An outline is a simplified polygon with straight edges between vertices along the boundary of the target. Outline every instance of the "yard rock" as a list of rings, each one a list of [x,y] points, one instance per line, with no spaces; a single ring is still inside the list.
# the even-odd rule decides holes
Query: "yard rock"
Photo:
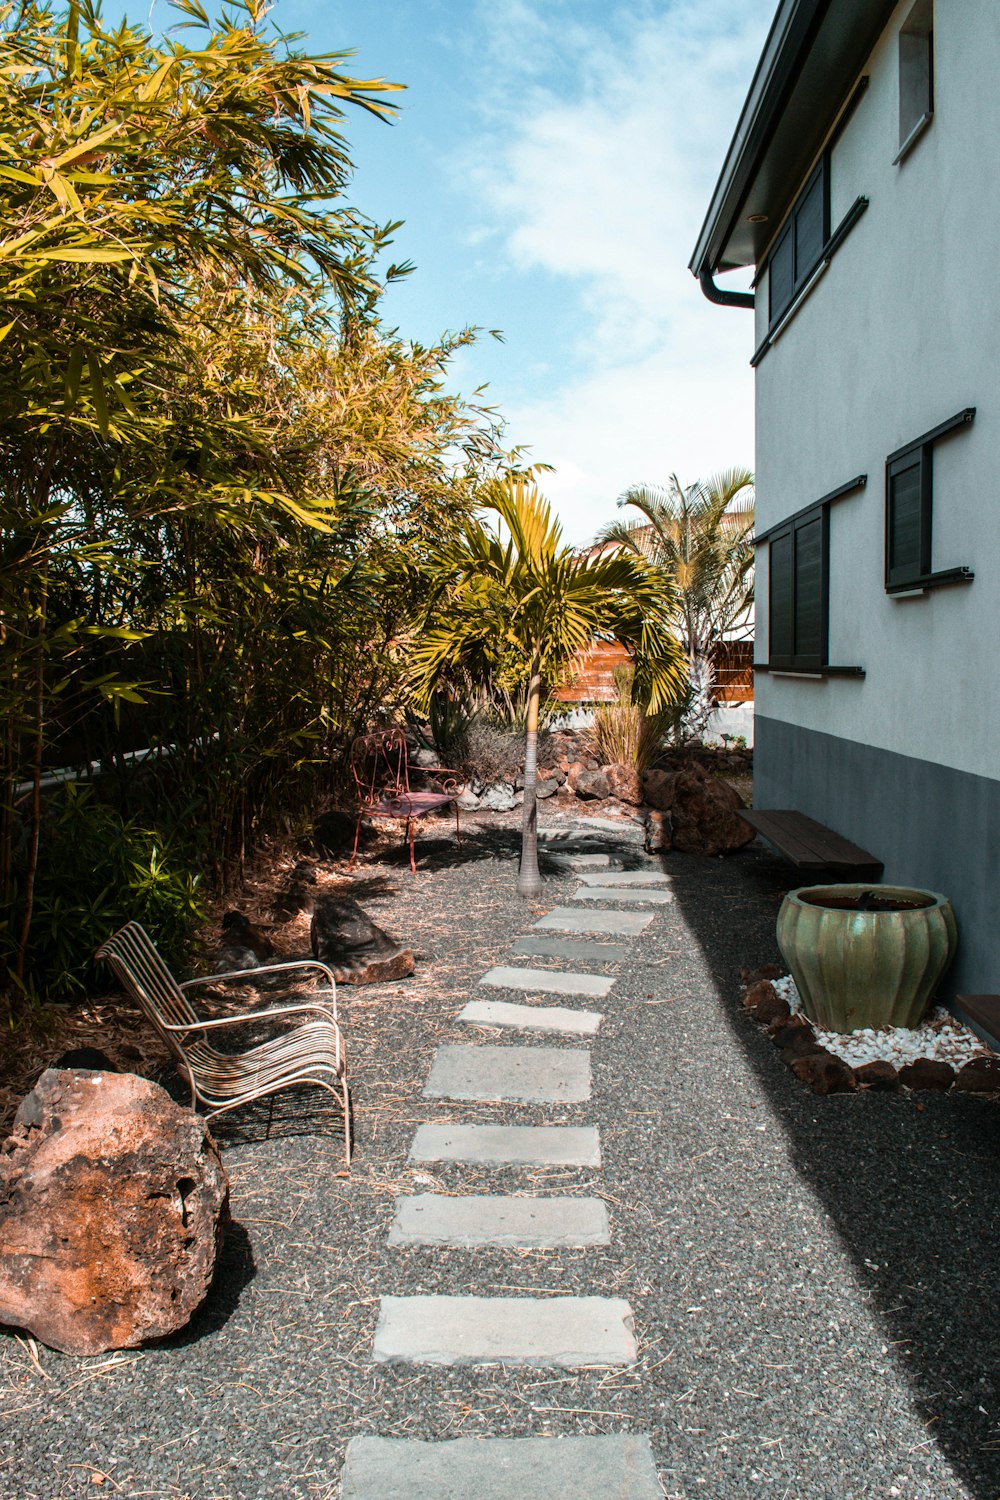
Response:
[[[743,1005],[748,1008],[755,1008],[763,1002],[779,998],[777,992],[771,983],[762,980],[750,985],[746,990],[743,996]]]
[[[356,901],[348,897],[327,894],[316,898],[311,927],[311,943],[314,956],[332,969],[337,983],[361,985],[401,979],[414,971],[414,955],[412,950],[404,947],[375,924]]]
[[[465,811],[476,811],[481,805],[479,796],[472,791],[467,789],[458,795],[457,800],[457,805],[460,810]]]
[[[855,1066],[854,1072],[857,1082],[862,1088],[879,1090],[894,1089],[898,1086],[899,1080],[895,1066],[886,1060],[876,1060]]]
[[[734,851],[743,847],[755,838],[755,831],[737,816],[737,810],[746,805],[732,786],[708,774],[700,765],[676,772],[670,811],[674,849],[711,855]]]
[[[92,1355],[170,1335],[186,1325],[209,1291],[228,1213],[228,1182],[217,1149],[202,1120],[192,1111],[175,1104],[159,1086],[133,1075],[49,1069],[19,1106],[12,1134],[0,1149],[0,1321],[27,1331],[52,1348],[75,1355]]]
[[[783,1061],[790,1067],[794,1066],[795,1061],[821,1050],[811,1026],[807,1023],[803,1025],[797,1024],[798,1018],[794,1016],[789,1023],[775,1028],[771,1034],[772,1040],[779,1049]]]
[[[507,783],[499,783],[485,789],[480,796],[480,806],[485,809],[501,812],[508,812],[513,810],[517,804],[515,792],[513,786]]]
[[[666,812],[654,811],[647,815],[644,825],[644,849],[650,854],[663,852],[670,849],[672,843],[670,818]]]
[[[260,928],[251,923],[245,914],[235,910],[224,913],[221,924],[222,940],[216,951],[216,960],[223,970],[252,970],[274,956],[274,947],[266,933]]]
[[[797,1077],[819,1095],[827,1095],[852,1091],[857,1088],[854,1072],[842,1059],[822,1048],[793,1059],[791,1066]]]
[[[1000,1092],[1000,1058],[983,1057],[971,1060],[962,1066],[955,1078],[954,1087],[959,1090],[978,1093],[991,1093]]]
[[[948,1063],[926,1058],[918,1058],[899,1069],[898,1076],[899,1083],[913,1090],[946,1090],[950,1088],[955,1079],[955,1072]]]
[[[644,798],[643,782],[640,773],[634,768],[619,764],[609,764],[601,767],[609,788],[609,795],[619,801],[637,807],[642,805]]]
[[[319,817],[314,824],[313,841],[319,854],[337,858],[350,855],[353,849],[357,822],[357,816],[339,810],[330,810]],[[370,826],[362,822],[359,833],[359,847],[365,847],[371,844],[375,836]]]
[[[559,780],[554,777],[539,780],[536,785],[536,798],[545,800],[558,792],[561,784]]]
[[[607,776],[603,770],[584,770],[570,778],[573,789],[578,797],[585,800],[604,800],[612,796],[611,787]]]
[[[643,780],[644,800],[650,807],[662,811],[669,811],[673,802],[677,776],[677,772],[669,772],[652,768],[644,773]]]

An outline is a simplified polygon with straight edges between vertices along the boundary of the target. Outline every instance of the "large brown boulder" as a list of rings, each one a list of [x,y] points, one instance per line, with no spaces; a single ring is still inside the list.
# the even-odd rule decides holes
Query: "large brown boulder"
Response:
[[[755,831],[736,814],[746,804],[732,786],[712,776],[696,764],[675,774],[670,812],[673,847],[678,850],[713,855],[734,851],[751,842],[755,836]]]
[[[640,774],[635,768],[619,764],[609,764],[601,767],[609,788],[609,795],[619,801],[637,807],[642,805],[644,798],[643,780]]]
[[[12,1135],[0,1148],[0,1321],[29,1331],[48,1346],[69,1354],[91,1355],[169,1335],[186,1325],[209,1291],[228,1213],[228,1182],[219,1154],[202,1118],[173,1102],[161,1087],[134,1075],[49,1069],[19,1106]]]
[[[646,770],[643,776],[644,799],[649,806],[660,811],[669,811],[673,804],[677,777],[677,773],[656,769]]]

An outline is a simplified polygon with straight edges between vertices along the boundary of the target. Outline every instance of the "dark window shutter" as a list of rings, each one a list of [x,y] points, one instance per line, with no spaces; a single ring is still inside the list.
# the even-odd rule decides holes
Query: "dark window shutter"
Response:
[[[823,517],[818,515],[813,519],[798,526],[795,532],[795,592],[794,615],[795,658],[817,665],[821,664],[823,651]]]
[[[790,661],[793,654],[792,619],[793,590],[792,585],[792,539],[790,531],[771,539],[769,545],[769,640],[768,647],[769,659],[774,662]]]
[[[888,475],[886,543],[887,551],[887,582],[890,586],[915,582],[931,572],[931,451],[929,445],[915,449],[889,464]]]
[[[805,191],[794,216],[795,236],[795,280],[796,288],[807,279],[820,260],[827,237],[825,231],[825,172],[821,168]]]
[[[770,322],[774,321],[791,301],[794,287],[794,239],[791,225],[774,250],[769,263],[769,304]]]

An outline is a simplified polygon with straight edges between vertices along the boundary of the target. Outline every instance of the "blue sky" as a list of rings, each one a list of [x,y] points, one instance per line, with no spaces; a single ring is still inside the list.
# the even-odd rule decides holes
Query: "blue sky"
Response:
[[[469,323],[504,330],[504,343],[486,339],[456,360],[452,385],[466,393],[483,382],[508,419],[508,441],[529,445],[532,457],[556,466],[543,481],[571,541],[582,542],[615,514],[615,499],[629,483],[664,483],[673,471],[686,483],[734,463],[753,464],[752,317],[746,311],[710,306],[686,267],[777,0],[351,0],[275,0],[271,17],[283,30],[305,32],[314,51],[354,50],[351,72],[406,84],[399,121],[390,128],[358,112],[347,121],[356,169],[352,199],[377,220],[404,219],[392,252],[418,269],[386,296],[385,315],[406,336],[427,341]],[[171,14],[159,0],[152,19],[167,25]]]

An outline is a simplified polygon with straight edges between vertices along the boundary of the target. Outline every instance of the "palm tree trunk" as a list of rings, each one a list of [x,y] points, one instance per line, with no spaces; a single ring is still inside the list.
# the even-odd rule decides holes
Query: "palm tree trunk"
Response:
[[[522,827],[522,851],[517,887],[518,894],[528,899],[537,898],[541,894],[542,886],[537,857],[537,745],[541,681],[540,660],[537,652],[533,655],[528,692],[524,776],[524,793]]]

